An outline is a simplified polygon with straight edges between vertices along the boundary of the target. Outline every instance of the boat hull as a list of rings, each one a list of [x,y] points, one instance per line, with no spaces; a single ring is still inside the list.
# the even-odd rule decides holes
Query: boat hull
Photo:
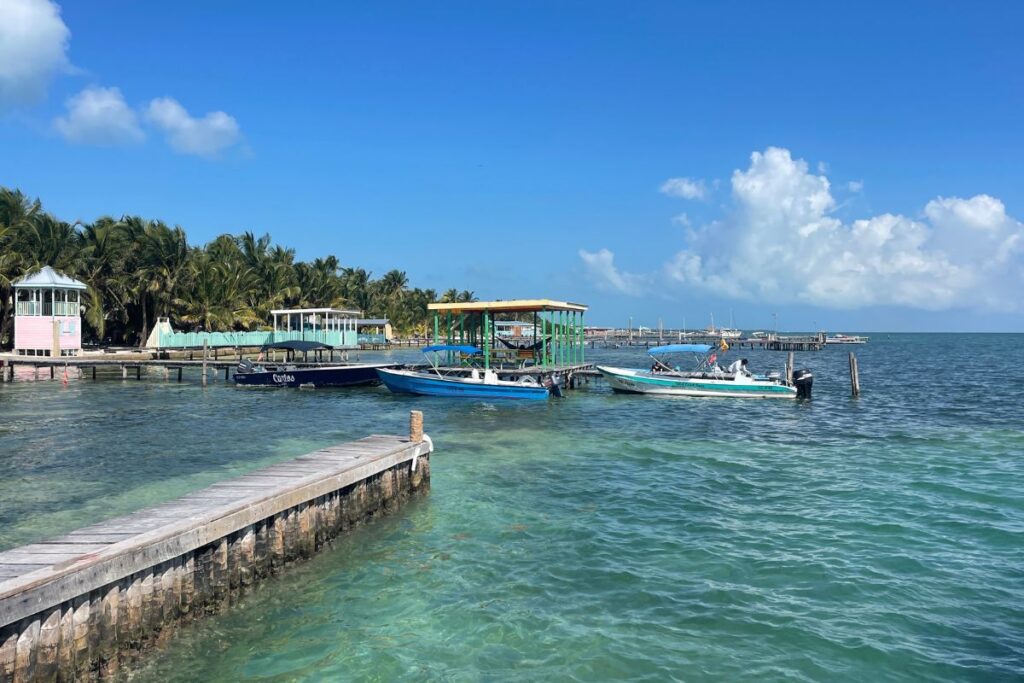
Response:
[[[549,398],[549,390],[543,386],[533,385],[486,384],[482,382],[461,378],[432,376],[413,371],[379,368],[377,374],[383,382],[392,392],[399,393],[432,396],[441,396],[486,399],[525,399],[540,400]]]
[[[629,393],[699,397],[763,398],[795,398],[797,393],[796,389],[774,381],[737,382],[732,379],[715,379],[687,377],[658,376],[648,372],[635,370],[600,366],[596,368],[615,391]]]
[[[236,373],[233,378],[236,385],[249,386],[298,387],[302,386],[323,387],[342,387],[379,384],[380,379],[377,373],[377,368],[394,366],[375,364],[285,369],[252,372]]]

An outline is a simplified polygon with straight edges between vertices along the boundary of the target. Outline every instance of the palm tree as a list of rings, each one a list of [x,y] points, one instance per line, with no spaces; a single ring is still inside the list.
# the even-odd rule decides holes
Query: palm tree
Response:
[[[179,310],[179,320],[197,326],[206,331],[232,330],[238,327],[247,327],[255,323],[255,317],[247,303],[246,291],[255,285],[255,278],[251,270],[239,263],[219,262],[208,253],[202,253],[189,262],[187,296],[178,297],[174,302]]]
[[[343,268],[341,276],[341,291],[347,305],[352,306],[364,312],[368,312],[372,305],[372,294],[370,284],[370,274],[362,268]]]
[[[122,264],[124,249],[120,224],[111,217],[102,217],[92,224],[84,226],[80,241],[84,263],[81,275],[88,287],[83,304],[86,324],[100,341],[106,338],[108,318],[116,312],[121,319],[125,318],[125,300],[124,293],[117,285],[116,275]]]
[[[170,310],[170,304],[176,292],[180,278],[189,259],[189,248],[184,230],[180,227],[170,228],[161,222],[157,221],[148,225],[141,246],[142,275],[148,282],[148,288],[156,304],[155,313],[159,316],[168,317]]]

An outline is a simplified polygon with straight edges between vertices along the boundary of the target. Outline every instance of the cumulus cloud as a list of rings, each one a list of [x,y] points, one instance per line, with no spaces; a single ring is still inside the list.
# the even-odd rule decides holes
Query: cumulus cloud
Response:
[[[89,87],[68,99],[66,103],[67,112],[66,116],[55,118],[54,125],[58,132],[68,140],[75,143],[105,145],[115,145],[141,142],[145,136],[139,124],[137,115],[126,103],[118,88]]]
[[[703,200],[708,196],[708,192],[706,184],[704,180],[700,179],[695,180],[687,178],[670,178],[661,185],[660,191],[668,196],[693,200]]]
[[[595,286],[604,291],[627,294],[637,296],[645,294],[648,277],[622,272],[614,265],[614,253],[607,249],[601,249],[595,253],[580,249],[578,253],[583,263],[587,277]]]
[[[69,68],[66,55],[70,32],[61,18],[58,6],[48,0],[1,0],[0,5],[0,107],[35,102],[43,97],[51,77],[57,72]]]
[[[748,169],[735,171],[731,178],[733,204],[720,219],[687,231],[685,246],[655,273],[629,275],[633,282],[653,278],[662,283],[704,289],[738,298],[783,303],[801,302],[830,308],[855,308],[876,305],[894,305],[933,310],[964,306],[1001,310],[1020,310],[1024,289],[1024,224],[1007,214],[1002,201],[984,194],[968,198],[940,197],[928,203],[919,217],[883,214],[846,223],[831,215],[836,205],[827,176],[810,172],[807,163],[781,148],[752,153]],[[603,268],[615,272],[610,251]]]
[[[215,157],[222,151],[238,142],[241,137],[239,125],[235,119],[223,111],[210,112],[201,118],[192,117],[182,105],[171,97],[153,99],[145,111],[146,120],[163,130],[171,147],[179,152],[209,157]]]
[[[854,193],[858,193],[862,191],[865,183],[861,180],[856,180],[854,181],[849,181],[847,184],[847,188],[850,192]]]

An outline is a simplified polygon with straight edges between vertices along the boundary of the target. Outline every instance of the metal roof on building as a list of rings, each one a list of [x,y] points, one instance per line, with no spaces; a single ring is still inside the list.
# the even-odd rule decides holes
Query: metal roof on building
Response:
[[[358,310],[341,309],[326,307],[321,308],[307,308],[285,309],[278,309],[270,311],[272,315],[305,314],[324,314],[329,313],[347,316],[348,317],[358,317],[362,312]]]
[[[12,284],[13,288],[52,288],[86,290],[87,286],[81,282],[58,272],[49,266],[45,266],[37,272],[28,275]]]
[[[520,299],[514,300],[480,301],[468,303],[434,303],[428,304],[428,310],[459,312],[484,311],[507,312],[573,311],[584,312],[588,309],[586,305],[575,303],[545,299]]]

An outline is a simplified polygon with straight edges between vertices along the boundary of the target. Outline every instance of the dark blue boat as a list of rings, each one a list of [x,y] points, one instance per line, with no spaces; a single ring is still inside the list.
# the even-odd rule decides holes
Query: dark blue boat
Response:
[[[233,378],[236,385],[249,386],[301,387],[341,387],[378,384],[380,380],[376,369],[398,367],[395,363],[349,364],[345,363],[313,366],[299,366],[289,363],[273,363],[257,364],[244,359],[239,364]],[[293,353],[301,351],[305,354],[311,351],[334,350],[330,346],[314,342],[291,341],[268,345],[262,350],[281,349]]]

